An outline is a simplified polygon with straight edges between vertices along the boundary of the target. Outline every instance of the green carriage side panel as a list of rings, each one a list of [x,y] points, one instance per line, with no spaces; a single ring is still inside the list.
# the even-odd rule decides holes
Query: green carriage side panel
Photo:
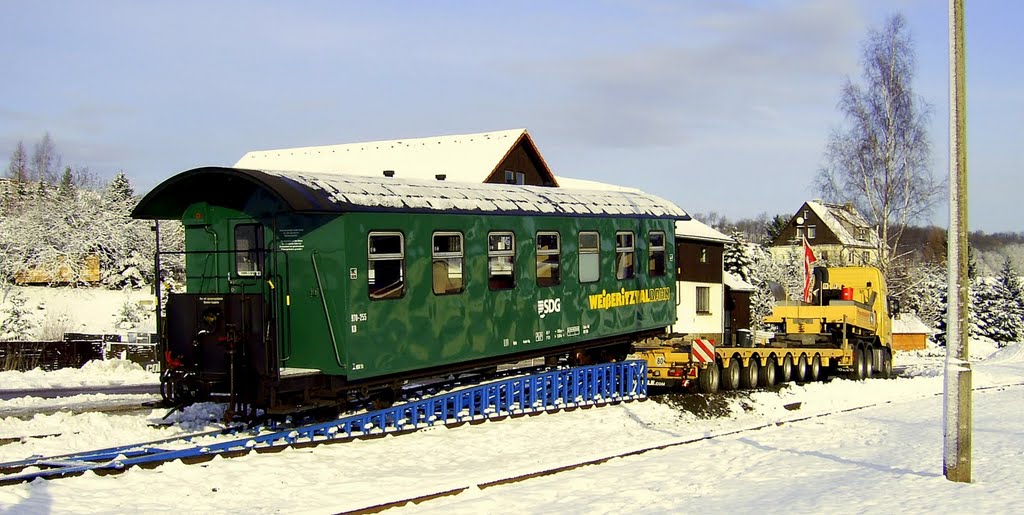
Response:
[[[646,233],[651,229],[671,234],[672,221],[651,219],[487,216],[446,215],[356,214],[346,215],[345,243],[350,268],[346,275],[348,311],[337,316],[345,321],[349,379],[359,379],[558,346],[669,326],[674,318],[673,276],[649,277],[644,268],[631,279],[615,279],[615,233],[624,229],[636,234],[636,263],[647,263]],[[369,297],[367,241],[371,232],[392,232],[404,235],[405,290],[400,298],[373,300]],[[463,233],[464,240],[464,290],[461,294],[435,295],[432,288],[432,236],[435,231]],[[516,236],[515,289],[491,290],[488,285],[487,236],[491,231],[511,231]],[[557,231],[561,239],[560,284],[538,287],[535,241],[537,231]],[[577,240],[579,231],[597,231],[601,234],[600,280],[581,284],[578,277]]]

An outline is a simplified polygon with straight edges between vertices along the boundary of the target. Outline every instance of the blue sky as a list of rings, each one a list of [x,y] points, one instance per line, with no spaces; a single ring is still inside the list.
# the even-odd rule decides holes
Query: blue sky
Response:
[[[0,83],[0,154],[6,159],[19,140],[30,146],[49,130],[66,164],[86,167],[105,178],[124,169],[140,193],[178,172],[201,165],[231,165],[248,150],[527,128],[555,174],[628,185],[664,196],[691,212],[717,211],[731,218],[794,212],[802,201],[818,196],[811,186],[830,129],[842,122],[836,106],[844,77],[859,77],[859,49],[869,26],[878,26],[896,9],[907,17],[919,57],[915,89],[933,106],[931,131],[934,176],[948,176],[948,2],[936,0],[854,1],[704,1],[340,2],[192,2],[39,1],[8,4],[0,44],[5,73]],[[1020,1],[967,0],[969,188],[970,227],[990,232],[1024,230],[1018,158],[1024,103]],[[949,208],[938,206],[929,222],[945,226]]]

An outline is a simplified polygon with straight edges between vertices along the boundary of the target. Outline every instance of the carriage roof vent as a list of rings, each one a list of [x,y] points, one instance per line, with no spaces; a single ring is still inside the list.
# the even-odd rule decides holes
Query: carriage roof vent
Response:
[[[384,169],[383,174],[385,177],[394,177],[395,173],[395,171],[393,170],[385,170]]]

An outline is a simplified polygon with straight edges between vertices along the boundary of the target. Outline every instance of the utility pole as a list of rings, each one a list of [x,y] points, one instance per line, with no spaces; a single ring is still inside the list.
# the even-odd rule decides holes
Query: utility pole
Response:
[[[948,233],[948,293],[947,348],[945,372],[944,405],[944,474],[948,480],[959,482],[971,482],[972,406],[972,382],[968,348],[969,288],[967,269],[968,228],[967,217],[967,173],[965,60],[963,0],[949,0],[950,54],[950,219]]]

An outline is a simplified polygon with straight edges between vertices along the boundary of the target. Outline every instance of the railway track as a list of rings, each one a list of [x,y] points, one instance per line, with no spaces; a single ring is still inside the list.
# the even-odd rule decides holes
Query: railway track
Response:
[[[206,462],[217,456],[228,457],[242,456],[252,452],[276,452],[291,447],[307,447],[410,432],[437,424],[450,426],[626,401],[646,396],[646,365],[642,360],[563,369],[497,381],[396,406],[330,421],[269,432],[259,432],[259,428],[234,428],[220,432],[236,437],[225,441],[195,441],[210,434],[188,435],[164,440],[50,457],[35,457],[20,461],[0,464],[0,485],[12,484],[40,478],[58,478],[93,471],[101,474],[120,471],[136,465],[147,467],[178,460],[188,463]]]
[[[682,437],[672,442],[645,446],[627,451],[538,470],[530,470],[501,479],[484,481],[458,485],[429,493],[339,512],[346,515],[356,515],[376,513],[393,508],[415,505],[473,490],[483,490],[492,487],[523,482],[531,479],[553,475],[593,465],[599,465],[615,459],[641,455],[647,453],[736,435],[788,424],[802,423],[813,420],[905,401],[924,399],[931,397],[942,396],[941,392],[906,399],[890,400],[871,403],[805,416],[797,416],[783,420],[762,423],[736,429],[720,431],[693,437]],[[973,392],[980,392],[1018,387],[1024,387],[1024,382],[1020,382],[974,388]]]

